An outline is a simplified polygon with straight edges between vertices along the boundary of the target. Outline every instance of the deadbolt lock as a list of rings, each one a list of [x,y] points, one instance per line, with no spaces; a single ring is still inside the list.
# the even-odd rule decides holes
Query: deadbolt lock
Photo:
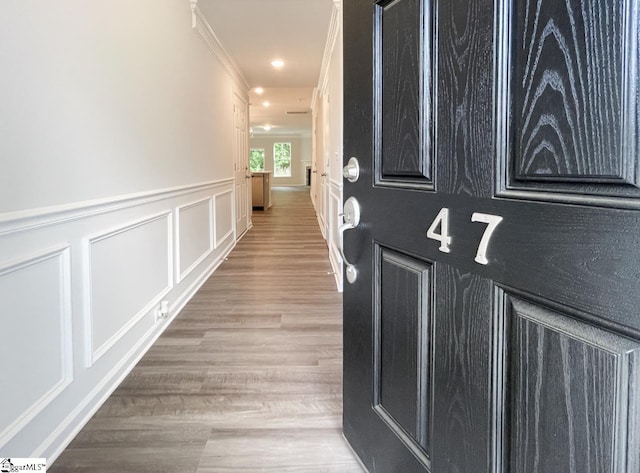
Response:
[[[360,171],[359,163],[357,158],[351,157],[347,165],[343,169],[343,177],[350,182],[355,182],[359,179]]]

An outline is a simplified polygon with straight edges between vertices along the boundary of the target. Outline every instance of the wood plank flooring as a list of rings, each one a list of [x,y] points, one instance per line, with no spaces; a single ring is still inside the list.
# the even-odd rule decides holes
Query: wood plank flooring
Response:
[[[357,473],[363,472],[341,435],[342,389],[342,307],[328,261],[326,247],[306,188],[274,189],[274,206],[268,212],[254,212],[254,228],[240,241],[226,262],[219,268],[50,469],[54,473],[70,472],[237,473]]]

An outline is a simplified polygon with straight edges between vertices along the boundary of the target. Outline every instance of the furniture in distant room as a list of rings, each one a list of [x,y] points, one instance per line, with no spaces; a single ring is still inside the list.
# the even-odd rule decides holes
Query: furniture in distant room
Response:
[[[258,209],[267,210],[271,205],[271,177],[272,171],[258,171],[256,172],[252,172],[252,205],[254,209]]]

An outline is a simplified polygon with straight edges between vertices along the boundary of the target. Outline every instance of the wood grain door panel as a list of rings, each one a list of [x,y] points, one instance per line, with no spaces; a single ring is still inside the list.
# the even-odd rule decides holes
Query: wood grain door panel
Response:
[[[377,53],[375,67],[376,117],[377,151],[376,184],[405,187],[412,185],[428,189],[433,188],[433,162],[430,150],[431,70],[430,36],[432,18],[427,4],[419,0],[397,0],[376,6],[375,37]]]
[[[498,142],[504,157],[500,174],[504,178],[500,191],[529,191],[527,195],[534,198],[549,199],[549,193],[590,196],[595,204],[602,203],[604,197],[639,198],[637,156],[639,148],[637,125],[638,97],[638,4],[637,0],[613,1],[570,1],[559,3],[552,0],[502,0],[497,11],[497,43],[506,46],[497,57],[498,72],[496,84],[500,94],[504,97],[497,119],[505,134]]]
[[[601,328],[500,291],[500,297],[504,297],[506,314],[504,383],[506,440],[510,446],[507,453],[506,470],[516,473],[532,473],[538,471],[582,471],[613,472],[637,470],[639,454],[636,447],[639,431],[640,398],[637,386],[640,373],[640,342]]]
[[[376,247],[376,296],[374,338],[374,384],[373,402],[374,408],[387,424],[418,457],[427,465],[430,448],[430,393],[432,329],[432,265],[428,263],[383,247]]]

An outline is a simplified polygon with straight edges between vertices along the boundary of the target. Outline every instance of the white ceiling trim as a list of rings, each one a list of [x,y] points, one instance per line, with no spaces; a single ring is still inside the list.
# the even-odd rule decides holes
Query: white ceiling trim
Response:
[[[314,90],[311,102],[312,109],[315,109],[318,96],[318,94],[325,94],[329,78],[329,68],[331,59],[337,40],[340,29],[340,14],[341,4],[340,0],[333,0],[334,6],[330,22],[328,34],[323,57],[322,64],[317,87]]]
[[[210,50],[221,62],[239,86],[245,89],[245,92],[249,90],[251,86],[221,42],[202,13],[197,4],[199,0],[190,0],[192,15],[192,28],[198,33]]]

